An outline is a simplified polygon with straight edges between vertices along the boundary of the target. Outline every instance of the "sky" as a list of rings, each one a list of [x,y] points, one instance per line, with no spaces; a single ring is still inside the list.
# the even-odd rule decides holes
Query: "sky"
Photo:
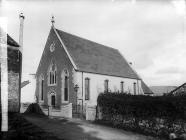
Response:
[[[23,51],[23,80],[27,80],[29,74],[36,72],[51,26],[51,16],[55,16],[55,27],[59,29],[102,44],[114,48],[118,49],[129,62],[132,62],[132,66],[146,83],[150,86],[168,85],[175,86],[179,86],[186,81],[186,13],[184,0],[161,0],[152,0],[148,1],[142,0],[99,0],[101,1],[95,0],[63,0],[39,1],[9,0],[0,3],[0,17],[7,17],[7,27],[8,34],[18,42],[19,38],[19,15],[22,11],[25,15],[24,28]]]

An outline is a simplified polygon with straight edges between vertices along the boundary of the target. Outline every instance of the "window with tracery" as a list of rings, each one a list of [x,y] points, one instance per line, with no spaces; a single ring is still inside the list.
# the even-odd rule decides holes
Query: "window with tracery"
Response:
[[[49,68],[48,77],[48,85],[56,85],[57,81],[57,69],[55,64],[53,63],[52,63]]]

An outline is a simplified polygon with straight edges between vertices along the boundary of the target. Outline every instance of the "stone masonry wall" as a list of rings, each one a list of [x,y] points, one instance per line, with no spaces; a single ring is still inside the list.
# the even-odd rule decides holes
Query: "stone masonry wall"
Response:
[[[9,72],[8,75],[8,108],[9,112],[18,112],[19,110],[19,73]]]
[[[8,111],[11,112],[19,112],[19,73],[15,73],[11,71],[8,74]],[[0,102],[1,104],[1,99]]]

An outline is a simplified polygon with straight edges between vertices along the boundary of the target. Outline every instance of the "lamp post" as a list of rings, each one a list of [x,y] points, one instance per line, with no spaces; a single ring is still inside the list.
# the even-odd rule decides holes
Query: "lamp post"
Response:
[[[74,87],[75,92],[77,92],[79,88],[79,87],[76,83]]]

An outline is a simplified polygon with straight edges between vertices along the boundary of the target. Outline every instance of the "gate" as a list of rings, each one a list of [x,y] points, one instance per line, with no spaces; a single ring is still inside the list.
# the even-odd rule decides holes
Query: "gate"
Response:
[[[72,112],[72,117],[77,118],[82,118],[80,119],[84,118],[84,114],[83,116],[85,110],[83,105],[83,101],[81,99],[80,101],[79,99],[78,104],[73,104],[72,107],[73,107]]]

